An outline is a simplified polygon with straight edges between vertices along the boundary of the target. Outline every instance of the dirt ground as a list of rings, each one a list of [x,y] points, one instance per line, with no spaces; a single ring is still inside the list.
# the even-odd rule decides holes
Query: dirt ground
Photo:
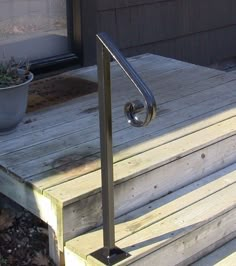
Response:
[[[27,265],[32,266],[36,265],[45,266],[54,266],[54,264],[49,257],[48,234],[47,225],[39,219],[24,209],[12,202],[2,195],[0,193],[0,262],[0,266],[6,266],[10,265],[19,266],[23,266]]]

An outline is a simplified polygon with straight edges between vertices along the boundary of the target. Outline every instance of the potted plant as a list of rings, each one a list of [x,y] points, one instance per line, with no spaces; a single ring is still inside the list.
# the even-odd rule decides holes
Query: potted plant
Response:
[[[18,63],[12,58],[6,62],[6,60],[0,61],[0,135],[7,134],[14,130],[22,119],[26,111],[27,106],[28,94],[29,83],[33,80],[33,74],[29,70],[29,63]]]

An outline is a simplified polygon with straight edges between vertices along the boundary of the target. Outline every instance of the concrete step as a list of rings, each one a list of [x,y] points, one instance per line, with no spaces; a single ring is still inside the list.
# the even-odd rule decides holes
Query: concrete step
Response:
[[[225,244],[208,255],[199,260],[191,265],[192,266],[214,266],[212,265],[219,266],[235,266],[236,264],[236,238],[233,239]]]
[[[235,196],[236,186],[236,163],[228,167],[180,189],[170,194],[122,216],[116,220],[116,246],[130,254],[125,260],[113,265],[160,265],[164,266],[183,265],[187,265],[202,257],[236,236],[236,200]],[[94,258],[91,254],[102,247],[102,231],[100,227],[96,229],[67,242],[65,249],[65,257],[66,265],[105,265]]]

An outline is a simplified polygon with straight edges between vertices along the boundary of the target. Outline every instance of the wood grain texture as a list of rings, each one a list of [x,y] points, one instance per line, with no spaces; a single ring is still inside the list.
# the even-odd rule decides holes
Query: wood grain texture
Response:
[[[202,178],[209,174],[226,166],[234,162],[236,157],[235,150],[235,137],[220,142],[198,151],[154,170],[146,173],[140,176],[118,184],[115,187],[115,215],[116,217],[140,207],[147,203],[163,196],[175,190]],[[64,239],[70,239],[102,224],[101,199],[101,193],[91,194],[87,193],[87,198],[78,199],[72,203],[72,202],[64,207]],[[73,194],[72,188],[77,187],[81,187],[82,190],[86,180],[85,179],[77,183],[71,183],[70,188]],[[92,185],[93,180],[90,180]],[[48,196],[54,196],[49,194],[48,194]]]
[[[163,40],[174,39],[181,36],[185,36],[202,32],[210,31],[219,28],[223,28],[235,24],[236,20],[232,12],[236,7],[231,0],[222,1],[208,0],[204,1],[188,0],[183,0],[181,1],[170,1],[158,2],[146,5],[145,4],[116,10],[116,20],[117,34],[119,37],[120,48],[124,48],[136,46],[148,43],[152,43]],[[213,12],[212,10],[213,4],[215,8]],[[211,12],[211,16],[209,16],[209,12]]]
[[[235,29],[236,25],[235,15],[236,5],[234,1],[230,0],[199,0],[131,0],[127,1],[121,0],[97,0],[97,27],[98,31],[105,31],[109,33],[127,56],[148,52],[175,58],[186,61],[204,65],[208,65],[222,59],[235,56]]]
[[[236,239],[234,239],[232,240],[216,250],[208,255],[204,257],[198,261],[192,264],[192,266],[209,266],[213,265],[220,266],[231,266],[235,264],[236,260]]]
[[[129,235],[129,230],[135,229],[136,221],[132,219],[133,215],[125,217],[131,222],[121,224],[117,223],[117,240],[116,244],[121,248],[130,253],[131,257],[117,265],[128,265],[143,257],[145,258],[141,261],[133,264],[136,265],[144,265],[140,263],[150,262],[147,265],[155,265],[154,260],[162,261],[166,265],[173,265],[173,259],[180,263],[198,252],[218,240],[231,233],[235,233],[236,203],[234,193],[235,187],[235,183],[226,187],[201,199],[194,204],[190,203],[187,207],[173,213],[164,218],[145,227],[145,219],[137,223],[139,227],[143,222],[144,228],[139,230],[135,233]],[[96,263],[89,255],[102,245],[102,230],[96,230],[67,242],[67,249],[90,262]],[[127,238],[123,234],[120,241],[118,227],[122,227],[127,228]],[[176,249],[176,252],[170,254],[176,254],[176,256],[167,256],[169,250],[173,250]],[[169,208],[163,205],[163,210]],[[215,233],[221,228],[218,235]],[[139,212],[142,217],[143,210]],[[152,211],[158,212],[158,208]],[[184,252],[177,252],[181,249]],[[211,185],[214,186],[214,180]],[[204,239],[204,245],[201,240]],[[139,215],[139,219],[143,219]]]
[[[60,106],[45,112],[40,112],[29,117],[33,122],[29,124],[29,131],[23,133],[21,130],[27,128],[25,124],[20,127],[18,132],[10,136],[1,138],[1,154],[0,158],[1,162],[10,171],[19,167],[19,174],[25,172],[26,177],[29,177],[23,167],[30,169],[30,176],[37,174],[68,163],[68,160],[59,160],[62,154],[69,159],[78,160],[84,156],[88,156],[90,141],[91,142],[96,159],[99,146],[98,129],[97,95],[90,95],[90,96],[74,102]],[[187,64],[173,60],[165,59],[161,57],[148,55],[135,60],[136,66],[139,71],[148,84],[153,88],[160,105],[160,111],[164,116],[161,120],[170,119],[165,116],[173,117],[172,121],[176,120],[171,113],[180,109],[180,118],[184,113],[182,120],[189,119],[184,108],[194,104],[211,95],[210,89],[217,85],[228,83],[234,80],[236,76],[225,75],[218,71]],[[123,144],[122,135],[133,133],[134,130],[129,128],[123,116],[122,111],[124,100],[135,95],[135,89],[131,90],[131,84],[121,79],[122,75],[115,71],[113,83],[114,89],[113,98],[115,102],[113,106],[114,124],[114,133],[117,132],[117,139],[118,143],[115,146]],[[219,108],[220,106],[230,104],[234,98],[224,101],[222,97],[221,105],[208,104],[210,108]],[[152,131],[171,125],[171,121],[167,126],[158,121],[155,123],[158,128],[153,127]],[[205,112],[212,111],[203,108],[198,107],[199,112]],[[215,94],[219,93],[224,87],[216,87]],[[134,133],[143,136],[144,130]],[[195,116],[201,115],[195,110]],[[93,74],[97,69],[91,68]],[[141,72],[146,63],[146,69]],[[216,98],[213,101],[218,104]],[[24,165],[27,161],[29,166]],[[183,79],[183,72],[186,79]],[[120,132],[122,128],[125,132]],[[161,127],[157,124],[163,124]]]
[[[27,114],[23,122],[22,122],[15,133],[14,131],[11,135],[1,136],[0,142],[4,142],[16,138],[18,138],[23,135],[24,136],[29,135],[38,131],[43,128],[44,129],[50,128],[57,125],[61,125],[67,122],[70,122],[74,120],[81,119],[88,116],[88,114],[93,113],[92,110],[96,111],[98,104],[97,94],[95,92],[94,94],[81,97],[75,99],[63,104],[57,105],[59,106],[49,108],[43,111],[36,112]],[[167,72],[171,71],[180,70],[185,67],[189,67],[191,65],[174,60],[166,59],[162,57],[156,57],[152,55],[139,57],[137,60],[132,60],[132,64],[135,69],[145,78],[147,72],[152,70],[156,76],[160,76]],[[120,86],[125,81],[127,85],[127,80],[123,81],[124,76],[121,70],[116,68],[118,67],[114,63],[112,69],[114,69],[113,82],[118,79],[116,86]],[[97,71],[96,67],[92,67],[90,71],[72,71],[71,75],[77,75],[82,78],[85,72],[86,74],[85,78],[90,78],[96,75]],[[113,96],[119,94],[118,90],[113,90]],[[213,75],[221,72],[217,71],[211,70]],[[135,90],[132,90],[132,94],[137,93]]]
[[[235,90],[236,76],[219,71],[149,54],[130,59],[130,60],[141,76],[153,90],[158,102],[159,117],[147,128],[137,130],[126,125],[126,120],[123,116],[123,104],[128,100],[136,99],[137,93],[130,83],[116,65],[112,63],[113,82],[114,154],[115,193],[116,199],[116,216],[119,216],[199,179],[236,161],[236,123],[235,119],[236,95]],[[36,112],[28,115],[15,133],[0,137],[0,161],[1,171],[0,176],[1,188],[7,196],[17,201],[47,222],[51,227],[55,236],[55,242],[51,233],[51,241],[54,245],[51,251],[55,258],[58,250],[63,251],[65,241],[101,224],[101,197],[97,94],[92,94],[40,112]],[[89,67],[82,70],[70,72],[72,74],[96,80],[96,67]]]
[[[232,239],[236,236],[235,225],[235,217],[236,213],[235,208],[233,210],[226,213],[215,219],[202,227],[195,230],[193,234],[189,234],[175,241],[172,245],[168,245],[139,260],[129,264],[130,265],[142,266],[142,265],[146,264],[155,266],[157,259],[160,261],[164,261],[163,265],[167,266],[171,266],[177,262],[178,262],[178,265],[191,265],[191,263],[216,249],[218,247],[222,245],[228,240]],[[172,256],[168,256],[168,254],[172,254]],[[166,261],[165,258],[169,258]],[[228,227],[233,226],[230,228]]]
[[[145,152],[118,162],[114,164],[114,177],[115,183],[119,184],[120,183],[145,173],[179,159],[205,147],[216,144],[222,140],[235,136],[236,132],[236,118],[232,118],[219,123],[193,133],[155,148],[149,150]],[[49,188],[45,192],[56,198],[61,200],[65,205],[72,202],[70,199],[85,197],[85,193],[91,194],[91,192],[95,193],[100,190],[100,171],[96,171],[64,183],[60,185]],[[77,190],[78,185],[79,183],[80,191]],[[40,182],[41,178],[37,181]]]
[[[80,12],[80,15],[81,16],[76,15],[80,21],[77,21],[77,23],[81,29],[81,38],[80,42],[81,42],[80,48],[81,50],[79,55],[83,58],[80,58],[80,59],[83,66],[91,65],[95,63],[96,61],[96,35],[98,31],[97,26],[97,18],[96,5],[96,1],[92,0],[79,0],[81,1],[76,1],[76,5],[80,5],[79,6],[80,11],[78,10],[74,10],[74,12]]]
[[[49,248],[49,255],[50,257],[57,266],[65,266],[64,256],[63,247],[61,250],[59,249],[58,236],[55,232],[51,226],[48,226],[48,230]]]
[[[142,130],[136,131],[129,127],[125,127],[126,123],[124,118],[115,120],[114,127],[114,141],[115,161],[119,161],[154,147],[161,138],[163,143],[167,142],[167,139],[162,137],[163,133],[179,129],[192,123],[194,119],[199,121],[201,116],[210,117],[206,124],[210,125],[211,121],[217,122],[217,117],[211,117],[211,112],[215,110],[215,116],[219,112],[218,121],[229,118],[221,115],[220,107],[228,106],[229,112],[224,113],[234,115],[234,111],[229,108],[233,108],[234,96],[230,93],[226,93],[219,103],[216,90],[214,98],[208,101],[204,101],[205,97],[192,97],[193,101],[186,97],[185,101],[179,101],[164,105],[163,110],[169,110],[163,114],[159,116],[159,120],[147,130]],[[83,160],[90,162],[94,161],[94,165],[85,171],[81,170],[77,175],[81,175],[89,172],[98,169],[99,165],[100,150],[97,130],[98,126],[95,121],[95,126],[82,131],[71,134],[31,147],[4,156],[3,161],[9,170],[16,172],[24,178],[37,179],[36,175],[49,170],[54,174],[64,169],[72,170],[80,166]],[[189,127],[189,132],[186,128],[185,133],[190,133],[197,129],[194,127]],[[178,131],[176,135],[172,135],[174,139],[178,138]],[[221,88],[219,88],[219,96],[221,93]],[[68,173],[67,178],[72,178]],[[168,141],[174,140],[169,137]],[[149,143],[145,146],[147,139]],[[201,122],[199,125],[205,126]],[[30,172],[25,170],[30,168]],[[130,147],[129,152],[126,148]],[[189,108],[183,108],[187,105]],[[153,141],[149,138],[152,136]],[[134,149],[130,150],[133,145]],[[22,164],[24,162],[27,164]]]
[[[123,238],[147,227],[155,222],[159,221],[173,213],[178,211],[214,193],[231,184],[235,183],[235,164],[225,169],[193,183],[166,196],[150,203],[134,211],[131,211],[127,214],[116,220],[116,237],[117,241]],[[94,212],[97,206],[97,214],[92,214],[89,223],[95,223],[90,227],[94,227],[96,221],[98,227],[99,223],[95,220],[102,218],[99,215],[101,204],[89,209]],[[67,232],[69,232],[69,228],[74,228],[74,224],[73,220],[76,220],[76,215],[73,215],[65,228],[65,235],[69,236]],[[125,203],[130,202],[132,205],[132,200],[126,195]],[[136,188],[132,189],[133,195],[136,193]],[[120,200],[116,192],[116,201]],[[80,207],[81,215],[85,216],[84,211],[83,213]],[[65,213],[69,213],[67,209],[65,209]],[[157,183],[155,189],[159,187]],[[66,238],[71,239],[71,236]],[[131,205],[131,209],[134,209]]]
[[[27,168],[31,170],[30,176],[32,176],[41,172],[55,168],[61,167],[66,167],[67,162],[65,157],[73,159],[70,163],[73,169],[73,162],[87,157],[90,162],[89,157],[94,158],[99,158],[98,153],[100,149],[98,135],[98,117],[90,114],[90,119],[84,119],[85,126],[88,123],[93,125],[87,128],[85,127],[82,131],[73,132],[73,128],[77,125],[76,121],[65,126],[48,131],[46,129],[37,139],[42,139],[41,143],[34,143],[35,137],[31,142],[35,145],[26,146],[22,149],[16,150],[14,154],[10,153],[2,156],[2,163],[10,170],[14,169],[20,176],[27,177],[28,172],[23,169]],[[189,119],[219,108],[223,106],[228,105],[234,101],[234,96],[231,94],[230,84],[228,88],[224,90],[230,92],[221,98],[222,102],[219,103],[217,96],[221,94],[222,87],[215,91],[215,98],[207,101],[207,94],[211,95],[212,91],[204,92],[201,96],[196,95],[184,98],[184,99],[165,104],[159,107],[163,109],[163,116],[160,113],[159,120],[155,121],[148,131],[142,130],[136,131],[128,126],[123,116],[118,118],[114,114],[114,146],[117,152],[121,152],[123,148],[122,144],[126,143],[135,139],[137,144],[141,142],[139,138],[145,139],[144,135],[152,133],[157,136],[161,134],[159,131],[163,131],[168,127],[174,127],[175,125],[188,120],[188,123],[191,123]],[[2,146],[2,150],[17,146],[15,141],[9,146],[7,142]],[[49,139],[43,137],[46,132]],[[64,160],[60,160],[62,153]],[[174,119],[174,113],[178,117]],[[19,139],[16,143],[21,143]],[[53,140],[51,136],[56,137]],[[30,142],[30,138],[26,139]],[[131,155],[135,155],[138,151]],[[134,140],[132,145],[135,145]],[[57,164],[52,163],[57,161]],[[24,161],[26,164],[22,164]]]
[[[43,196],[43,195],[25,185],[21,180],[18,180],[12,176],[11,176],[1,169],[0,170],[0,192],[14,201],[25,208],[38,217],[39,217],[45,222],[50,224],[52,219],[50,217],[51,214],[53,216],[52,212],[52,208],[51,201]],[[51,225],[54,226],[54,224]]]
[[[152,43],[148,43],[143,45],[123,48],[123,53],[127,56],[132,56],[137,54],[141,54],[147,52],[160,55],[177,59],[201,65],[209,65],[222,60],[230,58],[235,56],[235,51],[236,39],[234,36],[236,31],[236,25],[230,25],[227,27],[221,28],[217,28],[210,31],[204,31],[189,35],[179,36],[173,39],[169,39]]]

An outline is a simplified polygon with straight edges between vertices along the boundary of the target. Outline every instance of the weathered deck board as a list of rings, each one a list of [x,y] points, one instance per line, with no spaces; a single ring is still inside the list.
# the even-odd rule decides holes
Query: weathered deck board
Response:
[[[125,260],[117,265],[128,265],[133,262],[146,255],[157,251],[156,257],[163,265],[173,265],[173,259],[178,262],[184,254],[190,251],[194,254],[198,252],[202,245],[209,246],[212,244],[209,240],[204,242],[200,242],[201,232],[205,231],[204,227],[208,225],[209,229],[207,233],[213,235],[212,239],[221,237],[230,234],[231,232],[235,234],[235,225],[229,229],[226,222],[227,218],[229,222],[235,221],[236,208],[235,190],[236,186],[235,177],[235,164],[228,173],[224,172],[220,174],[226,174],[224,181],[216,175],[211,176],[207,182],[202,184],[197,190],[194,186],[198,187],[197,183],[191,185],[179,191],[180,195],[176,194],[177,202],[173,197],[171,203],[167,196],[131,213],[128,214],[117,220],[116,231],[117,240],[116,245],[132,255]],[[92,263],[92,265],[97,265],[89,255],[96,250],[102,247],[102,230],[98,229],[94,231],[74,239],[67,243],[67,249],[73,252]],[[179,248],[181,247],[182,239],[195,232],[198,231],[198,238],[192,237],[185,248],[184,253],[176,251],[180,255],[174,256],[167,256],[166,248],[170,250],[179,240]],[[220,226],[222,221],[222,229],[216,237],[215,233],[215,228]],[[215,219],[218,222],[217,226],[209,227],[209,223],[215,223]],[[217,183],[223,181],[222,187],[218,187]],[[166,257],[165,261],[158,259],[162,258]],[[227,215],[231,211],[231,218]],[[177,209],[169,206],[174,205]],[[228,174],[229,180],[226,182]],[[146,207],[146,212],[142,209]],[[181,191],[184,192],[182,196]],[[194,194],[198,196],[195,198]],[[193,192],[193,198],[191,196]]]
[[[235,238],[221,247],[216,250],[210,254],[204,257],[200,260],[192,264],[192,266],[234,266],[236,263],[236,238]]]
[[[163,196],[184,186],[202,178],[209,174],[235,162],[236,154],[235,147],[236,137],[234,136],[221,141],[201,149],[187,156],[176,158],[176,160],[138,176],[115,185],[115,216],[118,217],[123,214],[131,211],[147,203]],[[101,209],[101,193],[98,192],[68,205],[64,206],[64,236],[67,240],[72,238],[100,225],[102,224]],[[78,184],[78,191],[83,184],[82,182]],[[58,201],[58,206],[62,206],[63,202]]]
[[[167,193],[199,179],[234,162],[236,158],[236,94],[235,90],[236,82],[236,75],[218,71],[152,55],[144,55],[129,60],[152,89],[157,100],[159,114],[156,120],[146,128],[140,129],[133,128],[128,125],[123,114],[123,106],[127,101],[136,99],[138,95],[132,85],[124,76],[117,66],[113,64],[113,112],[115,189],[116,201],[116,216],[138,207]],[[101,224],[100,159],[97,92],[60,105],[27,115],[24,121],[13,134],[0,137],[0,173],[1,191],[33,212],[47,222],[57,237],[59,249],[63,252],[64,242],[91,228]],[[96,67],[91,67],[78,71],[72,71],[67,75],[78,75],[96,81]],[[147,177],[148,183],[143,190],[140,189],[146,181]],[[47,209],[43,209],[44,201],[48,204]],[[123,195],[127,189],[129,196]],[[127,200],[131,202],[127,210]],[[47,215],[48,211],[52,212],[48,219]],[[171,176],[176,176],[174,183]],[[177,174],[176,167],[181,170]],[[19,188],[20,193],[14,193]]]
[[[139,144],[151,135],[161,136],[165,132],[178,129],[191,123],[198,117],[200,121],[202,115],[232,104],[235,101],[233,88],[234,84],[235,76],[223,75],[221,72],[184,63],[173,60],[160,58],[161,65],[157,64],[145,71],[147,83],[153,88],[160,107],[160,117],[148,129],[135,130],[127,125],[126,121],[122,114],[122,109],[124,101],[132,90],[127,91],[127,87],[123,86],[120,92],[122,97],[116,101],[113,107],[114,119],[114,148],[118,156],[115,155],[115,160],[122,160],[128,157],[126,153],[124,157],[121,152],[126,144],[131,140],[133,145]],[[71,122],[47,125],[41,124],[41,131],[37,128],[32,131],[31,135],[27,134],[16,138],[2,141],[0,147],[0,161],[2,166],[6,167],[8,171],[15,173],[34,184],[33,180],[43,179],[42,172],[46,177],[56,175],[57,171],[59,174],[59,180],[55,177],[55,182],[51,182],[52,186],[58,184],[64,180],[60,180],[60,172],[64,173],[66,180],[70,180],[77,176],[99,169],[98,113],[95,105],[90,108],[96,112],[84,114],[81,110],[88,110],[92,101],[97,104],[97,96],[94,94],[89,97],[85,98],[79,114],[77,113],[76,104],[72,104],[63,105],[66,111],[61,106],[57,113],[57,117],[60,114],[62,122],[70,118]],[[119,76],[114,76],[114,91],[117,92],[121,84],[120,71],[117,70]],[[78,166],[77,173],[70,176],[65,173],[68,169],[74,169]],[[52,109],[48,114],[48,118],[52,120],[56,117],[56,111]],[[84,162],[93,162],[92,166],[84,168]],[[156,62],[149,54],[143,58]],[[128,156],[132,156],[143,151],[137,150],[133,153],[131,152]],[[143,65],[134,61],[141,71]],[[89,73],[96,73],[95,69],[90,67]],[[219,116],[219,121],[215,120],[213,123],[226,119]],[[40,185],[41,190],[49,187]],[[135,95],[135,91],[130,93],[130,97]],[[185,133],[187,134],[194,132],[190,130]],[[114,98],[119,97],[116,92]],[[38,121],[45,121],[41,117]],[[127,81],[123,83],[130,86]],[[226,91],[222,96],[222,90]],[[175,140],[179,136],[173,136]],[[158,61],[159,57],[154,56]],[[183,79],[183,72],[186,78]],[[221,96],[221,101],[217,100]],[[72,106],[70,110],[68,106]]]
[[[93,132],[96,138],[99,136],[93,131],[98,129],[98,116],[97,112],[94,113],[92,113],[88,116],[66,123],[62,125],[56,125],[53,127],[45,129],[30,135],[19,136],[19,138],[15,139],[8,140],[1,144],[0,158],[3,158],[4,161],[7,161],[7,156],[4,155],[8,154],[12,158],[11,156],[17,153],[14,153],[19,150],[24,151],[30,150],[32,147],[32,154],[33,152],[33,146],[39,144],[48,142],[53,143],[52,140],[60,138],[68,138],[74,135],[75,137],[77,134],[77,140],[84,140],[83,134],[88,136],[88,137],[93,137]],[[159,106],[161,114],[166,113],[180,109],[184,109],[184,107],[188,107],[191,103],[195,104],[202,100],[198,98],[203,96],[205,101],[211,94],[211,90],[205,87],[206,92],[199,94],[195,93],[177,100],[172,99],[172,102],[162,103],[164,97],[158,97],[160,100]],[[120,127],[126,129],[129,127],[126,122],[121,111],[121,106],[120,109],[117,109],[118,112],[114,112],[114,131],[118,131]],[[218,89],[218,93],[224,87]],[[204,93],[209,94],[204,96]],[[184,93],[180,91],[181,95]],[[39,154],[44,155],[45,153]],[[211,84],[209,81],[209,86]],[[51,151],[53,152],[53,148]]]
[[[28,134],[24,134],[21,138],[20,129],[15,140],[13,134],[11,138],[3,136],[0,141],[5,142],[5,143],[1,145],[1,150],[0,154],[4,154],[22,148],[52,139],[61,136],[74,132],[78,132],[89,126],[88,119],[92,119],[96,126],[98,125],[97,102],[97,94],[93,94],[88,98],[87,96],[83,97],[83,101],[81,104],[81,97],[77,104],[70,103],[66,105],[61,109],[58,107],[53,109],[48,112],[40,112],[37,116],[27,117],[26,121],[30,120],[29,126],[33,126]],[[175,100],[185,95],[192,94],[196,91],[204,90],[206,88],[195,84],[194,89],[190,91],[188,87],[193,87],[192,85],[197,82],[202,82],[203,79],[209,79],[215,77],[218,81],[222,78],[224,83],[234,79],[234,76],[225,78],[220,72],[196,66],[188,65],[188,69],[185,65],[185,73],[188,78],[182,80],[182,74],[181,65],[175,66],[176,70],[170,71],[176,63],[174,62],[168,68],[169,73],[164,72],[165,76],[159,77],[157,67],[152,70],[147,70],[148,74],[146,81],[155,88],[154,93],[159,100],[158,103],[161,104],[167,101]],[[114,95],[115,100],[113,106],[114,119],[123,117],[123,107],[125,100],[137,96],[137,94],[127,80],[123,81],[121,80],[118,84],[114,83]],[[28,136],[35,132],[36,136]],[[47,130],[46,135],[42,130]],[[176,83],[174,87],[173,79],[174,79]],[[155,79],[151,81],[148,80],[152,80],[154,75]],[[127,127],[126,123],[122,126]],[[178,93],[175,92],[178,88]],[[158,77],[158,84],[156,80]],[[167,88],[169,92],[166,92]]]
[[[143,173],[148,172],[161,166],[169,163],[174,160],[179,159],[205,146],[209,146],[223,139],[227,139],[231,136],[235,136],[236,132],[236,116],[220,123],[207,127],[202,130],[194,132],[174,141],[171,141],[165,144],[146,151],[144,154],[140,153],[137,155],[124,160],[119,161],[114,164],[114,177],[115,183],[125,182],[125,181]],[[49,181],[45,178],[40,176],[38,179],[31,182],[37,182],[36,187],[40,187],[43,182],[45,187],[50,187],[44,192],[65,205],[69,204],[78,199],[87,197],[90,195],[100,191],[101,185],[100,171],[98,170],[74,179],[55,186],[47,185],[44,183],[48,182],[53,182],[49,177]],[[65,171],[54,176],[52,179],[67,180],[68,176]],[[77,169],[71,169],[70,175],[77,175]],[[218,157],[216,153],[214,157]]]
[[[12,151],[16,151],[22,148],[22,146],[19,146],[24,144],[23,148],[31,147],[32,146],[62,136],[71,134],[75,131],[78,133],[86,129],[92,133],[93,129],[88,123],[96,123],[92,126],[98,128],[98,115],[96,107],[94,111],[90,113],[85,116],[78,116],[77,112],[70,114],[74,116],[74,121],[60,125],[52,127],[48,129],[44,127],[44,131],[41,131],[32,136],[26,135],[22,137],[18,136],[18,139],[11,139],[2,143],[1,148],[0,155],[4,155]],[[158,100],[159,108],[161,113],[168,111],[172,111],[184,108],[192,104],[196,104],[198,102],[194,98],[204,97],[204,100],[207,100],[212,93],[211,89],[214,82],[213,77],[207,82],[206,80],[204,86],[198,83],[195,83],[194,89],[191,90],[192,84],[186,84],[183,88],[179,88],[178,93],[171,88],[167,92],[165,86],[163,91],[161,80],[158,83],[158,92],[154,94]],[[124,99],[121,101],[118,100],[120,106],[117,107],[117,100],[113,106],[114,120],[115,123],[121,123],[123,122],[122,126],[126,128],[128,127],[127,123],[124,123],[125,120],[121,111],[124,103]],[[64,121],[68,114],[66,113],[63,112],[62,120]],[[224,78],[224,83],[229,82],[235,77],[231,77],[226,81]],[[214,78],[219,82],[219,78],[223,78],[218,76]],[[55,117],[51,113],[47,115],[52,118]],[[192,82],[196,82],[197,79],[191,79]],[[175,72],[170,75],[175,77]],[[218,89],[218,93],[224,87]],[[200,78],[199,75],[196,74],[196,77]],[[217,87],[215,92],[217,94]],[[88,102],[86,109],[89,104]],[[170,77],[165,77],[168,79]],[[125,97],[125,94],[122,96]],[[172,106],[174,106],[174,110]]]
[[[191,184],[168,195],[158,200],[154,201],[149,204],[142,207],[116,219],[116,242],[135,233],[147,227],[152,224],[162,220],[167,217],[173,213],[177,212],[197,202],[202,199],[207,197],[215,193],[232,184],[236,183],[236,163],[224,169]]]
[[[77,98],[66,103],[51,107],[43,111],[27,114],[23,122],[20,127],[18,127],[17,131],[12,133],[11,136],[1,136],[0,142],[17,138],[22,135],[30,134],[33,132],[40,131],[40,130],[53,127],[53,126],[65,123],[65,122],[80,119],[87,115],[89,110],[98,106],[97,94],[93,92],[93,94]],[[166,73],[181,69],[191,65],[170,59],[162,57],[160,57],[160,64],[154,64],[147,68],[143,68],[143,63],[145,67],[145,60],[147,57],[148,61],[153,60],[150,55],[145,55],[137,58],[140,58],[137,60],[131,60],[133,66],[138,70],[141,75],[145,75],[145,72],[154,71],[156,76]],[[120,72],[116,75],[113,75],[113,80],[115,83],[117,78],[118,79],[117,83],[118,87],[121,81],[123,76]],[[79,71],[71,71],[72,73],[67,75],[76,75],[76,72],[84,72],[84,69]],[[96,76],[96,70],[92,67],[93,71],[92,75]],[[114,91],[113,94],[119,93],[120,92]],[[217,74],[213,70],[214,75]],[[127,90],[128,94],[131,90]],[[62,117],[62,111],[63,113],[63,120]],[[133,88],[133,94],[135,91]],[[197,68],[201,67],[195,66]],[[80,75],[83,77],[83,74]],[[221,72],[217,72],[218,74]]]
[[[155,122],[146,129],[135,129],[130,127],[126,127],[126,123],[125,118],[117,119],[114,124],[114,147],[116,152],[121,154],[116,156],[117,161],[124,159],[122,151],[124,146],[131,141],[133,145],[136,149],[128,155],[133,156],[136,154],[155,147],[155,139],[162,136],[164,132],[170,132],[174,129],[181,129],[183,123],[188,124],[192,124],[194,118],[210,112],[216,110],[220,113],[220,108],[231,104],[236,101],[236,92],[232,92],[232,88],[236,85],[232,81],[227,87],[221,86],[214,89],[214,97],[211,98],[212,94],[212,90],[205,90],[204,92],[186,97],[176,101],[172,101],[164,104],[163,111]],[[75,133],[31,147],[5,155],[2,161],[8,170],[15,171],[25,179],[38,174],[42,171],[44,172],[50,170],[54,173],[63,171],[63,169],[69,169],[81,165],[81,160],[86,157],[86,161],[93,161],[99,158],[99,150],[98,125],[93,126]],[[137,149],[136,146],[148,138],[150,139],[150,134],[155,137],[151,145],[141,149]],[[202,125],[210,125],[211,118]],[[92,168],[92,165],[89,171],[94,171],[98,167]],[[77,176],[87,173],[82,171]],[[31,172],[25,170],[26,166]],[[222,90],[226,93],[222,96]],[[219,113],[218,122],[220,121],[220,115]],[[224,115],[223,119],[229,118]],[[234,115],[233,110],[231,116]],[[47,134],[47,130],[43,133]],[[175,139],[178,137],[176,133]],[[100,164],[97,161],[96,165]],[[221,101],[218,100],[220,96]],[[190,130],[188,134],[192,132]]]

